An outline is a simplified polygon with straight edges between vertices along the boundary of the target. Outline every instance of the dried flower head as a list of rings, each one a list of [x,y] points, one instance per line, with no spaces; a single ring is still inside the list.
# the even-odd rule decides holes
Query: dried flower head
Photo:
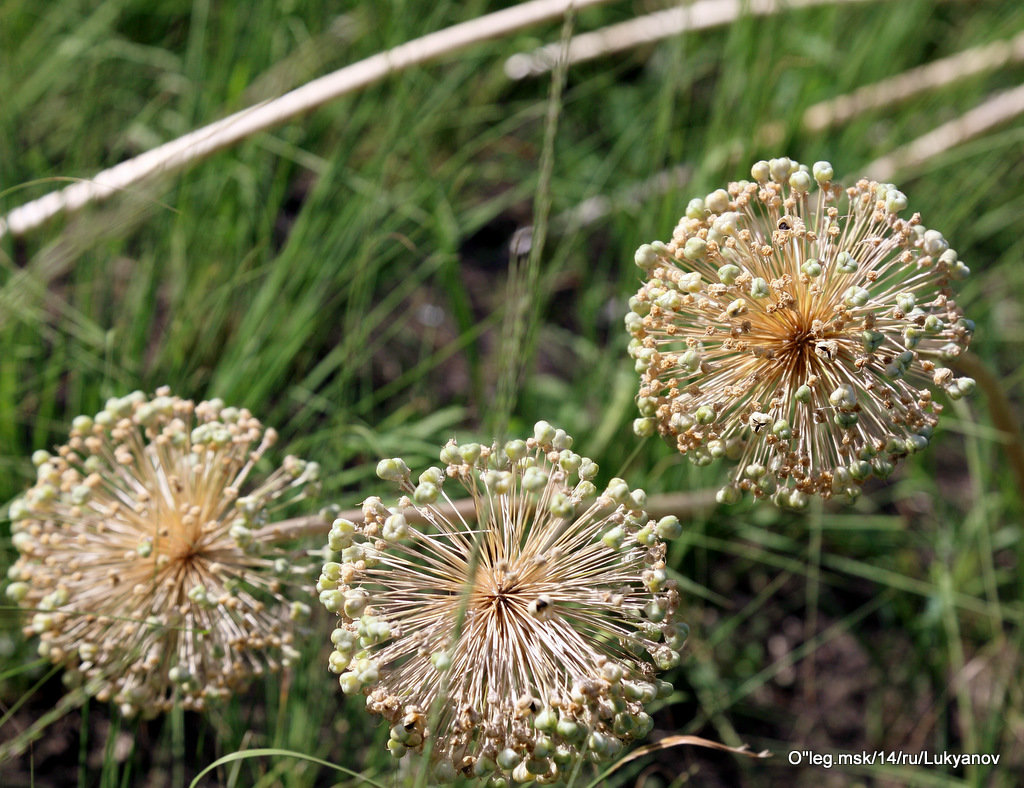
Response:
[[[601,493],[592,481],[598,470],[596,463],[571,451],[571,437],[540,421],[532,438],[494,447],[448,442],[439,455],[444,466],[427,469],[414,484],[402,459],[383,460],[377,474],[398,483],[406,493],[389,509],[376,496],[363,502],[364,522],[335,521],[329,535],[329,549],[341,552],[341,561],[325,563],[318,584],[322,603],[340,616],[329,665],[346,693],[364,693],[368,708],[392,724],[388,747],[396,757],[429,746],[437,780],[453,780],[458,773],[488,778],[492,785],[508,785],[508,780],[553,782],[585,752],[594,760],[614,756],[628,740],[645,736],[653,724],[643,707],[669,685],[655,679],[655,671],[676,665],[687,629],[672,622],[679,601],[675,583],[666,576],[664,539],[676,537],[682,529],[675,516],[653,522],[644,511],[645,494],[614,478]],[[475,525],[453,513],[443,486],[451,478],[469,490],[475,505]]]
[[[636,262],[648,278],[631,302],[626,324],[632,336],[629,348],[641,377],[635,430],[641,437],[658,432],[699,465],[724,456],[739,462],[730,484],[719,492],[720,502],[734,502],[743,490],[801,509],[810,495],[855,497],[868,476],[887,477],[899,458],[925,448],[943,406],[933,400],[934,387],[956,399],[974,390],[974,380],[956,377],[946,365],[964,351],[975,327],[956,306],[949,285],[970,272],[938,231],[924,228],[917,213],[904,220],[907,198],[891,185],[862,180],[845,191],[832,182],[832,165],[818,161],[811,170],[785,157],[753,165],[751,181],[741,181],[690,202],[669,243],[644,244],[636,253]]]
[[[25,632],[40,636],[40,655],[68,667],[66,677],[100,699],[117,702],[125,714],[155,714],[180,701],[185,708],[202,708],[207,699],[224,696],[249,676],[278,668],[295,656],[289,622],[309,611],[308,604],[286,601],[283,589],[294,575],[288,558],[265,542],[259,532],[280,505],[303,496],[319,474],[316,464],[290,457],[263,482],[245,489],[248,476],[277,435],[243,409],[226,407],[218,399],[194,405],[161,388],[151,400],[140,392],[108,401],[100,414],[74,418],[70,439],[53,454],[36,452],[37,483],[10,507],[14,543],[21,555],[9,571],[8,596],[34,612]]]

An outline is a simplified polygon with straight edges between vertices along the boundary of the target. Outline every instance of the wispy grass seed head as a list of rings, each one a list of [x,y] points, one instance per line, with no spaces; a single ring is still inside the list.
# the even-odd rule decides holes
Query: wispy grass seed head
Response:
[[[377,474],[398,483],[405,493],[392,508],[373,497],[363,503],[363,522],[335,521],[329,536],[329,549],[340,552],[340,561],[325,564],[317,586],[324,606],[340,615],[329,665],[346,693],[364,693],[369,711],[383,716],[392,726],[388,747],[395,756],[430,748],[435,777],[444,781],[462,774],[488,778],[493,786],[515,781],[551,782],[568,773],[583,753],[596,760],[614,756],[626,741],[647,735],[653,723],[643,706],[668,687],[654,673],[677,664],[687,629],[674,621],[679,595],[665,568],[665,539],[677,536],[682,528],[674,516],[655,522],[644,512],[645,494],[614,478],[602,492],[595,485],[596,463],[571,451],[571,437],[541,421],[532,438],[494,447],[449,442],[441,452],[442,466],[428,469],[415,482],[401,459],[382,460]],[[475,502],[475,522],[466,521],[452,509],[444,486],[454,480],[466,488]]]
[[[832,165],[820,161],[811,169],[783,157],[754,164],[751,181],[741,181],[690,202],[669,243],[643,244],[635,260],[646,276],[626,318],[631,352],[641,378],[635,431],[643,437],[658,432],[699,465],[724,456],[738,463],[730,483],[719,492],[720,502],[734,502],[744,490],[796,508],[805,507],[809,495],[856,497],[867,477],[886,477],[899,459],[926,447],[943,406],[933,398],[936,389],[956,400],[974,389],[974,380],[956,376],[948,366],[965,349],[975,328],[955,303],[950,285],[970,272],[939,231],[925,228],[917,213],[903,219],[908,199],[892,185],[864,180],[845,190],[833,182]]]
[[[194,404],[160,389],[152,399],[139,392],[111,400],[96,417],[77,416],[68,442],[53,453],[36,452],[37,482],[10,507],[14,543],[21,555],[9,571],[8,595],[33,613],[25,633],[40,636],[40,655],[67,666],[66,679],[84,684],[91,695],[117,703],[125,714],[156,714],[179,702],[186,708],[202,709],[209,699],[225,696],[247,678],[288,663],[295,655],[289,623],[310,610],[303,601],[288,601],[284,588],[295,579],[288,557],[264,542],[259,532],[282,504],[302,498],[316,483],[318,466],[292,457],[261,483],[249,483],[250,472],[277,438],[245,409],[226,407],[218,399]]]

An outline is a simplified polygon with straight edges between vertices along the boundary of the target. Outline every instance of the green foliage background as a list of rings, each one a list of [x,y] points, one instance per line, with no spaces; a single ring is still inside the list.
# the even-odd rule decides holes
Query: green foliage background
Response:
[[[372,472],[377,457],[402,455],[414,469],[425,467],[448,437],[483,439],[509,419],[509,435],[544,418],[576,435],[576,448],[650,493],[715,489],[724,469],[694,467],[654,439],[639,444],[631,432],[636,381],[621,324],[626,299],[640,281],[631,257],[639,243],[667,237],[689,198],[746,175],[752,161],[784,153],[806,163],[829,158],[842,179],[853,180],[868,163],[1024,80],[1024,64],[1007,65],[813,134],[800,121],[808,106],[944,56],[1024,31],[1020,3],[902,0],[791,10],[677,38],[572,67],[558,105],[549,190],[552,217],[534,289],[517,317],[507,315],[508,242],[515,231],[534,222],[551,78],[510,82],[501,69],[506,56],[559,38],[557,21],[417,67],[216,155],[196,167],[0,245],[0,501],[9,501],[31,482],[31,451],[60,444],[74,415],[98,411],[107,397],[166,384],[180,395],[246,406],[282,434],[279,450],[318,460],[325,470],[325,499],[349,506],[382,489]],[[684,584],[691,641],[674,696],[655,717],[661,733],[692,733],[777,753],[767,762],[678,748],[629,763],[609,784],[696,785],[1012,785],[1024,762],[1021,496],[984,396],[947,410],[933,447],[849,509],[827,504],[800,516],[749,503],[692,514],[670,557]],[[81,177],[364,56],[505,5],[501,3],[153,0],[0,1],[0,213],[60,185],[51,177]],[[207,714],[138,724],[93,703],[58,720],[30,754],[0,766],[4,785],[177,785],[220,755],[255,746],[287,747],[402,785],[361,703],[343,699],[325,665],[328,622],[321,618],[309,636],[303,667]],[[941,229],[973,271],[957,299],[978,325],[974,347],[1018,412],[1023,374],[1024,120],[1017,118],[895,177],[927,225]],[[0,742],[52,707],[62,688],[21,636],[15,610],[0,608],[0,698]],[[877,766],[843,771],[791,767],[785,757],[790,749],[1001,753],[999,769]],[[215,785],[358,785],[312,764],[267,758],[224,766]],[[578,14],[575,28],[589,30],[665,6],[652,2],[616,2]],[[602,195],[610,210],[596,222],[574,222],[572,208]],[[666,190],[635,188],[657,173],[680,165],[685,177]],[[521,365],[513,398],[502,398],[500,382],[512,362]],[[508,327],[517,323],[530,342],[510,356]],[[0,566],[14,560],[6,523],[0,522]]]

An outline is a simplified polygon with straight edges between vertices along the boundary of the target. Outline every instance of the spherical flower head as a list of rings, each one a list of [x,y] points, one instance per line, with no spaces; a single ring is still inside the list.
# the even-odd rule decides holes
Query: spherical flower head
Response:
[[[488,447],[450,442],[441,450],[441,466],[428,469],[415,480],[401,460],[381,462],[378,473],[397,480],[405,494],[390,508],[377,497],[364,501],[362,522],[335,521],[328,544],[341,560],[326,563],[317,585],[323,605],[339,615],[329,664],[346,693],[363,693],[369,710],[384,717],[392,727],[388,748],[397,757],[429,747],[435,780],[446,781],[460,774],[502,780],[550,782],[569,772],[581,755],[596,760],[613,757],[628,741],[645,736],[653,722],[643,708],[668,686],[655,678],[656,671],[677,665],[687,628],[674,622],[679,600],[675,582],[666,575],[664,539],[676,537],[681,529],[676,517],[651,520],[644,510],[644,493],[615,478],[602,492],[595,485],[596,463],[571,451],[571,437],[541,421],[531,438]],[[448,487],[455,482],[467,489],[475,505],[475,518],[464,519],[448,506]]]
[[[753,165],[751,181],[740,181],[691,202],[668,243],[644,244],[635,257],[646,276],[626,318],[631,352],[641,378],[638,400],[642,416],[634,425],[639,436],[658,432],[699,465],[724,456],[737,462],[730,483],[718,493],[721,502],[734,502],[743,490],[800,509],[811,495],[856,497],[867,477],[886,477],[900,458],[926,447],[943,406],[933,398],[937,388],[954,400],[973,391],[974,380],[956,377],[948,366],[967,346],[975,325],[963,317],[950,286],[970,272],[939,232],[924,227],[918,213],[902,219],[908,199],[892,185],[863,180],[845,190],[832,182],[832,165],[818,161],[811,170],[785,157]]]
[[[67,667],[66,679],[102,700],[117,702],[125,714],[156,714],[179,702],[188,709],[202,709],[209,699],[227,695],[248,677],[279,668],[295,657],[290,625],[310,609],[300,600],[289,602],[284,590],[304,580],[294,574],[286,554],[275,550],[261,533],[280,506],[303,497],[316,486],[317,466],[292,457],[261,483],[249,482],[249,476],[277,435],[243,409],[226,407],[218,399],[195,405],[160,388],[152,399],[139,392],[108,401],[100,414],[75,418],[69,442],[51,453],[36,452],[37,482],[10,507],[14,542],[21,555],[9,571],[8,595],[33,612],[25,633],[39,635],[41,655]]]

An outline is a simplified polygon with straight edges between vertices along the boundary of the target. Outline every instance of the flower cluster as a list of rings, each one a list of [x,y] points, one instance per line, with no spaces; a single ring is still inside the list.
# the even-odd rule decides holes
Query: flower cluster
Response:
[[[924,227],[918,214],[902,219],[908,199],[892,185],[862,180],[845,190],[834,183],[832,165],[818,161],[811,170],[785,157],[753,165],[751,181],[741,181],[690,202],[669,243],[644,244],[636,253],[636,264],[647,274],[626,318],[631,352],[641,378],[635,431],[643,437],[658,432],[699,465],[724,456],[738,463],[731,482],[718,493],[720,502],[734,502],[743,490],[801,509],[810,495],[855,497],[868,476],[887,477],[899,458],[926,448],[942,407],[932,396],[937,388],[954,400],[973,391],[974,380],[956,376],[948,365],[965,349],[975,327],[956,306],[949,284],[970,272],[939,231]]]
[[[368,708],[392,724],[388,748],[396,756],[429,748],[437,780],[447,781],[461,774],[485,777],[495,787],[514,781],[554,782],[584,754],[595,760],[614,756],[626,741],[647,735],[653,723],[643,706],[671,687],[655,678],[655,671],[677,665],[687,629],[673,622],[679,595],[666,570],[664,540],[678,536],[682,528],[675,516],[653,521],[644,510],[645,494],[614,478],[602,492],[592,481],[598,469],[594,462],[571,451],[571,437],[540,421],[532,438],[492,447],[449,442],[439,454],[443,466],[427,469],[414,484],[402,459],[383,460],[377,474],[398,483],[405,493],[391,508],[374,496],[363,503],[363,522],[334,521],[327,545],[341,560],[325,563],[317,586],[322,604],[339,615],[329,665],[346,693],[364,693]],[[444,490],[449,479],[461,483],[473,497],[475,525],[460,516]]]
[[[14,543],[21,555],[9,571],[8,595],[33,613],[25,633],[40,636],[40,655],[68,667],[66,677],[100,699],[117,702],[125,714],[155,714],[180,701],[185,708],[203,708],[207,699],[224,696],[249,676],[286,664],[295,656],[289,622],[309,612],[309,605],[285,598],[285,586],[297,578],[286,555],[267,546],[260,530],[279,506],[304,496],[318,477],[318,465],[290,457],[263,482],[244,490],[249,475],[277,435],[243,409],[226,407],[218,399],[194,405],[159,389],[152,399],[139,392],[108,401],[100,414],[75,418],[69,441],[54,453],[36,452],[37,482],[10,507]]]

